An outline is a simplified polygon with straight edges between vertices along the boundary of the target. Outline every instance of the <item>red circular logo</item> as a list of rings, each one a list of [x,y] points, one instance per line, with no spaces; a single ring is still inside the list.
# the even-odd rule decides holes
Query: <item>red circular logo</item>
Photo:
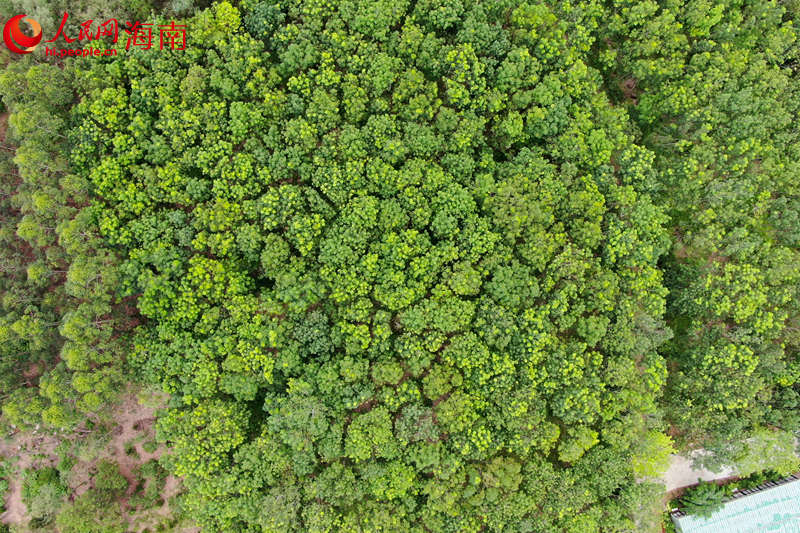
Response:
[[[3,38],[8,48],[13,52],[21,54],[31,53],[42,39],[42,30],[40,24],[35,20],[31,18],[25,18],[26,14],[23,14],[12,17],[5,25],[3,31]],[[33,36],[29,36],[23,33],[20,27],[20,21],[25,20],[32,30]]]

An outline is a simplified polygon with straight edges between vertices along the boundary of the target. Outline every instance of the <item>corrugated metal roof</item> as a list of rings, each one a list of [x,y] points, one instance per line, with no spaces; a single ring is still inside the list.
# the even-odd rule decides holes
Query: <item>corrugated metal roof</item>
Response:
[[[673,518],[678,530],[683,533],[800,533],[800,479],[729,501],[721,509],[708,518],[702,518],[690,515]]]

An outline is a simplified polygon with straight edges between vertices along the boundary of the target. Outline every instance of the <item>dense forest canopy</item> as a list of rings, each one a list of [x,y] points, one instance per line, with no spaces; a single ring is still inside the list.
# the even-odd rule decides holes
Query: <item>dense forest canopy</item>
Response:
[[[171,397],[156,426],[169,451],[160,462],[187,487],[180,506],[206,531],[333,532],[640,532],[660,527],[660,474],[672,449],[709,448],[709,463],[759,464],[747,438],[783,442],[800,428],[800,138],[800,50],[794,25],[798,2],[425,0],[245,1],[235,4],[120,5],[118,11],[163,22],[180,16],[188,29],[186,50],[127,50],[120,39],[117,56],[59,61],[5,56],[0,88],[9,115],[2,174],[0,359],[4,422],[18,428],[42,425],[68,431],[101,420],[127,382],[158,386]],[[80,12],[100,18],[117,7],[86,4]],[[36,8],[42,21],[61,13],[58,1]],[[84,512],[76,505],[58,516],[65,523]],[[12,2],[2,11],[23,12],[26,6]]]

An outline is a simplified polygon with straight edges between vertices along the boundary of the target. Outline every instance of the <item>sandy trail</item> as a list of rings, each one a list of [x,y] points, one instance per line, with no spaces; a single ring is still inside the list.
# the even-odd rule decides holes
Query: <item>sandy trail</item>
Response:
[[[676,489],[692,485],[697,484],[698,478],[704,481],[710,481],[730,478],[737,475],[735,469],[728,467],[717,473],[701,468],[695,468],[692,463],[692,458],[698,454],[702,454],[704,450],[696,450],[691,454],[689,458],[679,455],[672,455],[669,468],[662,477],[662,481],[665,483],[667,492],[670,492]]]

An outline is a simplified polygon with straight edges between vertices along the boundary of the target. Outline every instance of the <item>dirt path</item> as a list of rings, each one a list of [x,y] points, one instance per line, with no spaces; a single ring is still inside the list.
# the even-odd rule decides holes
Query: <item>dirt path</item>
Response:
[[[158,449],[151,453],[146,452],[142,447],[143,441],[142,437],[152,436],[155,419],[155,410],[139,404],[135,396],[131,395],[115,409],[113,416],[118,425],[115,430],[107,451],[112,459],[118,463],[122,475],[129,481],[128,496],[135,488],[135,479],[134,470],[140,465],[152,459],[157,459],[163,454],[163,449]],[[125,444],[135,440],[134,447],[139,457],[125,453]]]
[[[709,481],[729,478],[737,474],[735,469],[728,467],[717,473],[701,468],[695,468],[692,463],[692,458],[703,453],[703,450],[696,450],[691,454],[689,458],[679,455],[672,455],[670,465],[662,478],[666,486],[667,492],[680,488],[696,484],[698,482],[698,478],[704,481]]]

